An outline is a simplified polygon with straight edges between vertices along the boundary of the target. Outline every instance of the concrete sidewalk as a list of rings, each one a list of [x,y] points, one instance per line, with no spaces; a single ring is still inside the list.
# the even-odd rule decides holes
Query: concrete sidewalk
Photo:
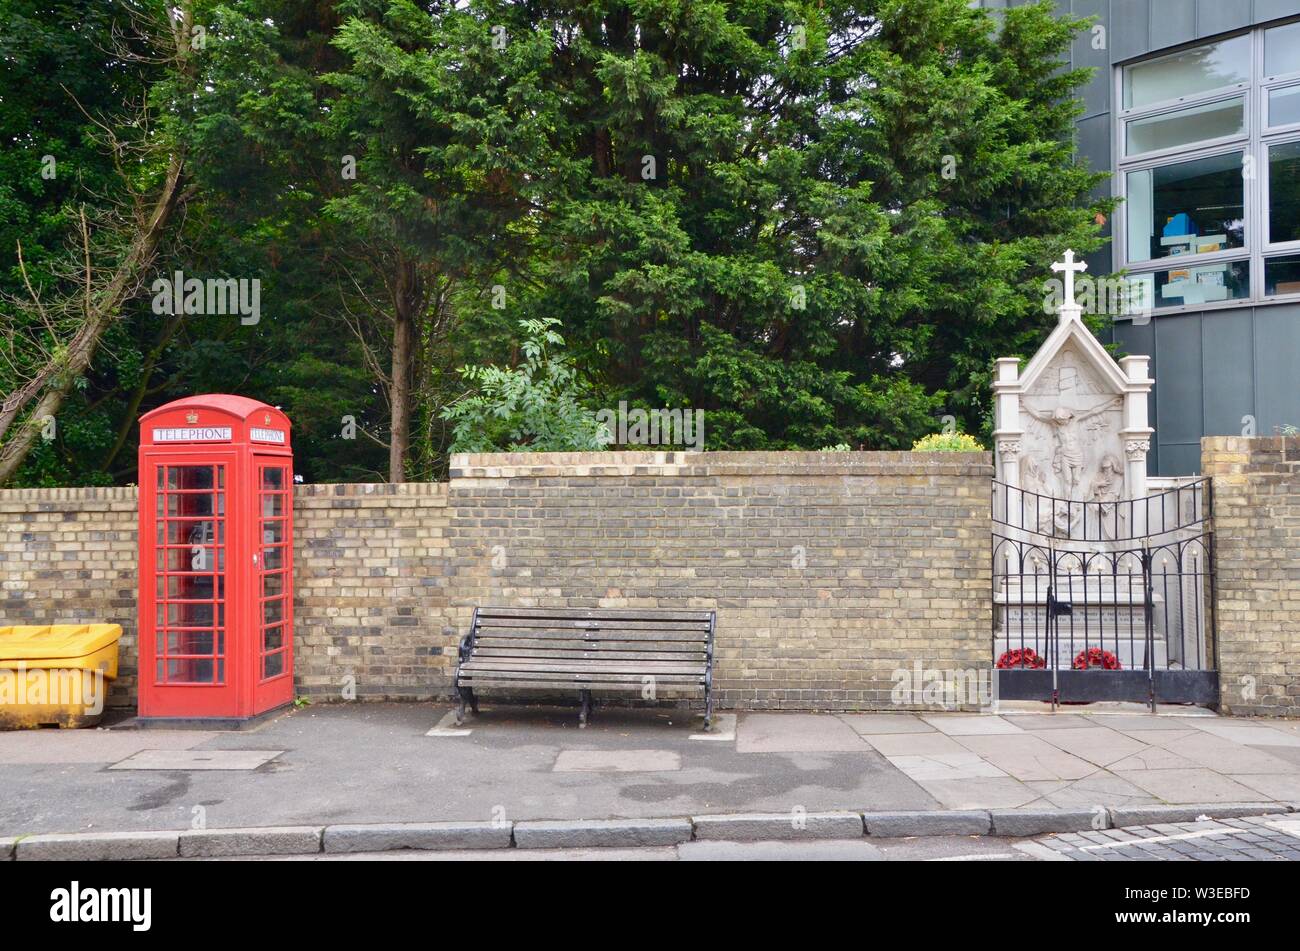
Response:
[[[0,837],[55,832],[210,829],[355,823],[680,817],[716,814],[1068,809],[1094,811],[1177,804],[1300,802],[1300,722],[1230,720],[1213,716],[1068,713],[815,715],[751,713],[721,718],[732,733],[696,739],[700,721],[676,711],[600,708],[588,729],[579,731],[573,709],[484,706],[483,715],[467,724],[469,732],[434,728],[445,721],[445,705],[359,703],[307,707],[240,733],[137,730],[31,731],[0,734]]]

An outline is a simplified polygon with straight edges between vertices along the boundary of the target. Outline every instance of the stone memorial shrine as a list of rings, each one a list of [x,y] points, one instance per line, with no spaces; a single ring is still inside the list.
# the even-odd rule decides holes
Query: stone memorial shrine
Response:
[[[994,658],[999,667],[1019,666],[1130,671],[1204,666],[1206,645],[1199,613],[1207,570],[1183,544],[1200,530],[1200,487],[1192,484],[1154,493],[1148,486],[1147,456],[1153,431],[1148,422],[1148,398],[1153,385],[1146,355],[1125,356],[1117,362],[1083,323],[1081,307],[1074,300],[1074,275],[1086,267],[1069,250],[1053,270],[1063,275],[1063,299],[1054,331],[1022,369],[1019,358],[998,359],[995,374],[994,598]]]

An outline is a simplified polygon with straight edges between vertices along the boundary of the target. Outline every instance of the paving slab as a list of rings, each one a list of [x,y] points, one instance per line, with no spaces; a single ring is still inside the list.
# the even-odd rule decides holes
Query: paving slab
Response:
[[[1224,773],[1243,773],[1270,774],[1293,773],[1300,777],[1300,766],[1285,759],[1224,738],[1205,733],[1199,733],[1193,736],[1175,736],[1159,743],[1161,747],[1202,766]]]
[[[957,753],[942,753],[924,756],[890,756],[888,761],[910,778],[918,782],[927,781],[958,781],[967,779],[1004,777],[1008,774],[973,752],[964,750]]]
[[[1033,806],[1075,807],[1091,809],[1105,806],[1154,805],[1160,803],[1156,797],[1123,779],[1099,769],[1092,774],[1079,780],[1049,782],[1027,781],[1026,785],[1034,790],[1041,797],[1041,801],[1034,801]]]
[[[1279,746],[1300,747],[1300,730],[1278,727],[1266,722],[1217,719],[1188,721],[1198,730],[1239,744],[1261,746]]]
[[[1117,775],[1162,800],[1175,804],[1248,801],[1260,797],[1258,792],[1210,769],[1200,768],[1196,769],[1167,769],[1120,771]]]
[[[1134,740],[1117,731],[1101,726],[1045,731],[1037,734],[1045,741],[1079,758],[1100,766],[1106,766],[1147,749],[1148,745]]]
[[[114,770],[194,771],[249,771],[257,769],[281,754],[284,750],[212,750],[178,749],[174,750],[144,749],[108,768]]]
[[[1173,731],[1191,731],[1196,729],[1198,723],[1207,722],[1217,722],[1216,717],[1205,720],[1186,717],[1119,714],[1085,718],[1090,726],[1102,726],[1123,732],[1136,731],[1168,730]]]
[[[861,735],[879,735],[935,732],[935,728],[913,713],[898,713],[896,714],[842,714],[838,717]]]
[[[863,740],[874,749],[887,756],[925,756],[947,754],[961,754],[969,751],[953,737],[935,731],[928,733],[902,733],[878,735],[873,734],[861,736]]]
[[[1088,718],[1071,714],[1058,714],[1045,713],[1041,714],[1007,714],[1002,716],[1005,721],[1026,731],[1031,731],[1057,729],[1080,728],[1092,725]]]
[[[1122,729],[1117,731],[1131,739],[1148,746],[1158,746],[1173,739],[1190,737],[1198,735],[1196,729],[1174,730]]]
[[[176,731],[162,730],[138,731],[95,729],[79,730],[35,730],[0,731],[0,765],[37,764],[103,764],[117,762],[144,749],[162,749],[185,750],[201,745],[218,735],[207,731]]]
[[[957,780],[944,780],[922,781],[918,784],[946,808],[958,810],[1005,808],[1015,808],[1024,806],[1038,798],[1038,794],[1018,780],[1006,776],[996,777],[975,777]]]
[[[999,716],[988,714],[929,714],[922,717],[925,721],[942,732],[951,736],[982,735],[1020,733],[1022,728]]]
[[[1084,778],[1096,772],[1096,766],[1032,735],[967,735],[956,738],[963,746],[1009,775],[1022,781],[1037,780],[1072,780]]]
[[[1160,746],[1151,746],[1136,753],[1110,764],[1108,768],[1112,771],[1129,770],[1174,769],[1196,769],[1200,764]],[[1168,734],[1149,732],[1142,734],[1153,738]]]
[[[1300,766],[1300,747],[1284,746],[1261,746],[1253,746],[1252,748],[1265,753],[1277,759],[1282,760],[1296,766]]]
[[[868,747],[853,728],[838,717],[831,715],[801,714],[749,714],[741,717],[737,729],[737,751],[741,753],[826,752],[864,752]]]
[[[681,770],[680,754],[669,750],[563,750],[558,754],[553,768],[554,772],[660,772]]]
[[[1294,773],[1278,774],[1233,773],[1232,778],[1237,782],[1253,790],[1271,800],[1287,800],[1300,797],[1300,776]]]

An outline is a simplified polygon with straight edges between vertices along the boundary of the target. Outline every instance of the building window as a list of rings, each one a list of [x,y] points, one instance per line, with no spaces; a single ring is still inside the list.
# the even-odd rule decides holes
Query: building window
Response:
[[[1123,200],[1117,221],[1118,264],[1145,285],[1156,310],[1300,297],[1300,21],[1254,30],[1120,67],[1116,80],[1121,109],[1116,113],[1117,187]]]

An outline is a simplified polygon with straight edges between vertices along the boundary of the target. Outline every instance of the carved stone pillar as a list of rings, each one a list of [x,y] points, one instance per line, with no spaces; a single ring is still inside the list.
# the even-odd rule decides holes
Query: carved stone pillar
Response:
[[[1123,442],[1126,461],[1124,496],[1128,499],[1144,499],[1148,496],[1147,477],[1147,457],[1150,446],[1150,438],[1154,431],[1149,424],[1148,396],[1154,381],[1148,376],[1149,356],[1133,355],[1121,359],[1119,363],[1127,382],[1124,396],[1123,419],[1124,424],[1119,435]],[[1132,533],[1139,536],[1147,532],[1147,505],[1134,503]]]
[[[1019,488],[1020,483],[1019,466],[1019,456],[1023,434],[1020,417],[1020,403],[1019,358],[999,358],[996,362],[996,369],[993,387],[995,394],[995,422],[994,439],[997,478],[1008,486]]]

